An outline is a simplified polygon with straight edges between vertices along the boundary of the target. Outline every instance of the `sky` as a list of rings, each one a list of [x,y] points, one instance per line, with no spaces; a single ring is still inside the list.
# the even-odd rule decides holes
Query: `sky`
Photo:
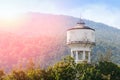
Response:
[[[100,22],[120,29],[120,0],[0,0],[0,18],[12,18],[21,14],[31,12],[36,12],[52,14],[62,15],[66,15],[76,17],[81,17],[85,19],[91,20],[96,22]]]

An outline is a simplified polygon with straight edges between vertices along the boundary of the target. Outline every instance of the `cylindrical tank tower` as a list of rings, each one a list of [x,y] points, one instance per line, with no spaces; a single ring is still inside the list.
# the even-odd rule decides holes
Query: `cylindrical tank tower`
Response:
[[[87,63],[91,63],[91,51],[93,47],[95,44],[95,29],[93,29],[85,25],[85,23],[81,18],[80,20],[75,27],[71,28],[67,30],[67,44],[69,47],[70,49],[71,47],[71,57],[72,57],[74,58],[76,63],[83,63],[81,62]]]

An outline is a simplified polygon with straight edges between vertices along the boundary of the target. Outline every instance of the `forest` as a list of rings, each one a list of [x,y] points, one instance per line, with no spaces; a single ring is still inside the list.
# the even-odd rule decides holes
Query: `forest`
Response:
[[[3,69],[0,70],[0,80],[120,80],[120,66],[116,65],[116,64],[109,61],[105,59],[103,60],[98,61],[98,62],[93,64],[92,62],[92,64],[80,63],[76,64],[74,61],[74,59],[69,56],[66,57],[62,59],[58,62],[53,65],[50,66],[46,68],[35,67],[35,65],[32,59],[30,59],[28,64],[27,64],[26,68],[24,68],[21,66],[18,67],[13,69],[8,73],[5,73]]]
[[[79,20],[79,19],[74,17],[61,15],[42,14],[40,13],[27,13],[24,21],[25,22],[20,24],[22,25],[16,25],[20,28],[16,30],[10,30],[8,31],[2,30],[1,26],[0,29],[0,68],[4,68],[5,72],[8,72],[13,68],[20,65],[21,64],[25,67],[28,62],[28,60],[32,58],[34,60],[35,64],[36,65],[40,65],[41,68],[44,68],[50,66],[48,65],[52,65],[60,60],[62,56],[70,55],[70,49],[66,44],[66,32],[68,28],[74,27]],[[92,52],[92,61],[95,62],[98,60],[97,56],[99,56],[103,55],[109,50],[111,51],[112,61],[113,62],[117,64],[120,64],[120,53],[119,55],[120,49],[119,50],[120,44],[120,34],[120,30],[104,24],[95,22],[88,20],[84,20],[87,26],[91,27],[91,28],[95,29],[96,45],[93,49]]]
[[[36,13],[28,13],[30,14],[26,14],[27,18],[22,25],[18,25],[20,28],[18,30],[12,31],[5,31],[0,28],[0,69],[3,69],[5,73],[7,73],[11,72],[12,69],[21,65],[22,65],[23,68],[27,68],[26,67],[29,62],[29,59],[32,59],[34,61],[34,65],[37,66],[39,66],[41,68],[46,68],[51,65],[53,65],[58,62],[60,61],[63,56],[70,55],[70,49],[66,44],[66,32],[68,28],[74,27],[79,20],[80,19],[69,16],[57,15],[44,14]],[[98,57],[101,56],[105,56],[103,55],[107,52],[111,52],[111,62],[112,62],[118,65],[120,64],[120,48],[119,50],[120,44],[120,34],[120,30],[104,24],[91,21],[87,20],[84,20],[87,26],[88,26],[95,29],[96,45],[93,49],[92,52],[92,62],[95,63],[98,61]]]

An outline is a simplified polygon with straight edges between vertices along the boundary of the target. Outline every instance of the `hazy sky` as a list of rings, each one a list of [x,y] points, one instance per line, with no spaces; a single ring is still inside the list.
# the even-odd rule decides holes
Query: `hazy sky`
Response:
[[[16,15],[22,13],[33,12],[50,13],[55,14],[59,14],[68,15],[76,17],[80,17],[81,14],[83,18],[95,21],[97,22],[101,22],[115,27],[120,28],[120,0],[0,0],[0,15],[1,17],[4,16]]]

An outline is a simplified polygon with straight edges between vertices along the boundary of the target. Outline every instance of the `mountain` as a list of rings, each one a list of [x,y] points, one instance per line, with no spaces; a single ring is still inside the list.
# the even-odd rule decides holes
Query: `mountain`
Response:
[[[70,53],[70,49],[67,47],[66,42],[66,32],[68,28],[74,27],[79,20],[79,18],[71,17],[72,16],[58,15],[47,14],[35,13],[28,13],[22,16],[23,19],[22,22],[18,25],[7,25],[10,27],[14,26],[19,27],[12,30],[3,30],[1,26],[0,29],[0,67],[2,68],[4,67],[7,71],[11,69],[16,66],[23,65],[23,67],[26,66],[26,65],[31,58],[35,61],[35,65],[38,66],[47,67],[45,66],[51,65],[61,59],[63,56],[71,54]],[[112,52],[112,61],[116,63],[120,64],[120,40],[120,30],[104,24],[84,19],[85,23],[90,27],[95,29],[96,37],[96,45],[94,48],[92,53],[93,55],[92,59],[95,60],[97,60],[97,56],[100,54],[104,54],[107,50],[111,50]]]

